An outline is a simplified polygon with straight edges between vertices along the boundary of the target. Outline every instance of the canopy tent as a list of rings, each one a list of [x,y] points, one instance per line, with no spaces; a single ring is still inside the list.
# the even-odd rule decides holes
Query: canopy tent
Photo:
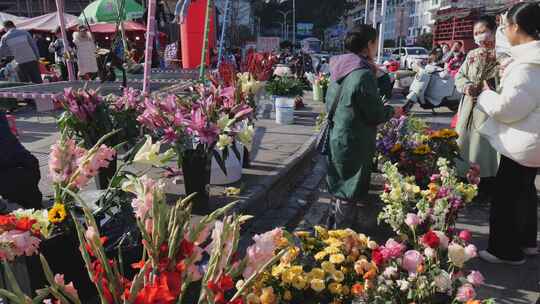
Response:
[[[133,0],[96,0],[88,5],[78,19],[84,20],[85,16],[89,23],[112,22],[130,20],[142,18],[144,14],[144,8],[140,4]],[[118,10],[118,6],[124,8],[119,17]]]
[[[26,20],[29,19],[25,17],[21,17],[6,13],[2,12],[0,12],[0,31],[3,30],[3,22],[8,21],[13,21],[16,25],[21,22]]]
[[[116,24],[112,23],[95,23],[90,25],[90,29],[92,33],[96,33],[111,34],[116,32]],[[124,21],[123,24],[124,30],[127,32],[142,32],[146,31],[146,27],[139,23],[132,21]],[[76,24],[69,29],[74,31],[76,28]]]
[[[28,30],[47,32],[54,32],[59,26],[58,13],[56,12],[51,13],[29,19],[18,23],[17,26],[19,29]],[[66,26],[70,27],[78,24],[78,20],[76,16],[63,13],[66,21]]]

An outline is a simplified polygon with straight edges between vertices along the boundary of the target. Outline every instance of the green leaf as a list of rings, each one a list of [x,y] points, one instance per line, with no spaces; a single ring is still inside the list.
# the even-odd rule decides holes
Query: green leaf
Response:
[[[8,262],[6,261],[2,261],[2,264],[4,268],[4,272],[6,276],[10,286],[13,290],[13,291],[19,299],[24,299],[25,295],[22,291],[16,279],[15,275],[14,275]]]

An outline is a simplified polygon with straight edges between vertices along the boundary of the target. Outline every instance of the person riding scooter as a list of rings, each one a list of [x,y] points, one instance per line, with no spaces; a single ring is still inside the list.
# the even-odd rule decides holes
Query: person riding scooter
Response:
[[[407,96],[407,103],[404,105],[404,109],[407,113],[417,102],[423,109],[433,109],[441,107],[446,107],[453,111],[457,111],[462,94],[457,91],[455,87],[454,79],[449,72],[436,64],[436,62],[432,62],[423,68],[420,68],[417,73],[413,82],[410,87],[410,92]]]

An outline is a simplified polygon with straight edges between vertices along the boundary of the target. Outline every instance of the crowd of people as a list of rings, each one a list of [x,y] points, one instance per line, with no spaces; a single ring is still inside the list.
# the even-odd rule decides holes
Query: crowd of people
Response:
[[[39,61],[42,59],[46,61],[53,59],[60,72],[60,80],[68,80],[68,75],[67,60],[70,60],[70,53],[65,51],[66,46],[59,27],[55,32],[55,39],[49,43],[42,34],[37,33],[32,36],[28,31],[17,29],[13,21],[5,21],[3,25],[6,31],[2,37],[0,43],[0,58],[8,58],[4,72],[0,74],[4,76],[4,80],[16,82],[30,82],[38,84],[43,82],[42,74],[46,69],[44,63]],[[74,48],[73,54],[76,59],[76,63],[75,67],[78,71],[78,76],[82,79],[94,79],[97,75],[98,69],[96,55],[96,45],[93,35],[88,31],[88,27],[83,25],[78,27],[69,46]]]
[[[486,250],[480,252],[479,256],[487,262],[517,265],[523,264],[526,256],[539,254],[537,242],[538,221],[537,214],[538,201],[535,181],[540,163],[540,87],[536,83],[536,77],[540,77],[540,6],[536,3],[522,2],[512,7],[500,19],[499,25],[493,17],[482,17],[474,24],[474,39],[478,47],[465,55],[461,41],[454,43],[451,48],[447,45],[436,46],[431,53],[430,63],[444,67],[454,75],[457,89],[464,94],[458,113],[456,130],[459,135],[458,144],[461,151],[458,169],[463,177],[472,164],[479,165],[482,179],[480,186],[481,198],[491,202],[489,243]],[[395,109],[383,103],[378,90],[375,63],[378,40],[376,30],[367,25],[362,25],[347,34],[344,44],[349,53],[331,58],[330,66],[332,83],[327,94],[327,111],[333,114],[333,125],[330,135],[328,182],[329,191],[334,197],[334,210],[330,224],[337,228],[350,224],[348,220],[359,211],[357,204],[365,200],[368,193],[375,152],[377,126],[402,113],[401,109]]]

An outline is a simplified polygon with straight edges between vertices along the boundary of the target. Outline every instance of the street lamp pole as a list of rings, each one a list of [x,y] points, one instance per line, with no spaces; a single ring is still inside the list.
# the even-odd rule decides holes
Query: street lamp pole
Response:
[[[372,17],[372,20],[373,28],[377,29],[377,10],[378,0],[374,0],[373,19]]]
[[[365,11],[364,20],[364,24],[367,24],[368,22],[369,12],[369,8],[370,0],[365,0]]]
[[[279,13],[283,16],[284,20],[283,25],[284,40],[286,40],[288,39],[287,30],[287,15],[293,12],[289,10],[285,12],[280,10],[278,10],[278,14]]]
[[[381,64],[384,45],[384,34],[385,28],[386,12],[386,4],[387,0],[380,0],[382,1],[381,6],[381,21],[379,29],[379,37],[378,54],[377,61],[380,65]]]
[[[296,47],[296,0],[293,0],[293,51]]]

